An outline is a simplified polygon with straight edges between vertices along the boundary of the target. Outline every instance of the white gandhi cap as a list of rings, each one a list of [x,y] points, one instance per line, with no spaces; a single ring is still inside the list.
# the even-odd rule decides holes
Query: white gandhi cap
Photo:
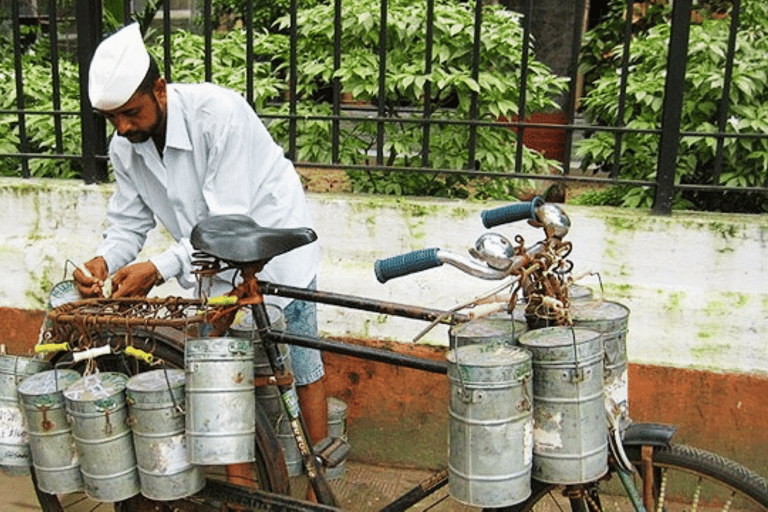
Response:
[[[101,42],[94,53],[89,70],[89,96],[92,106],[97,109],[106,111],[115,109],[125,104],[134,94],[143,80],[149,67],[150,58],[145,47],[138,23],[133,23],[110,36]]]

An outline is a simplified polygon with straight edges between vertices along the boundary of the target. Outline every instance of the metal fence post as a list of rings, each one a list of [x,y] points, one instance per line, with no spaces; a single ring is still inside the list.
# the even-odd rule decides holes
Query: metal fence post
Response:
[[[101,39],[102,31],[102,15],[101,0],[77,0],[76,5],[77,47],[79,70],[80,98],[82,141],[82,155],[83,177],[86,183],[91,183],[107,181],[108,177],[106,161],[96,156],[106,154],[106,128],[104,118],[93,112],[88,95],[88,71],[93,53]]]
[[[675,174],[680,138],[681,114],[684,97],[684,84],[686,68],[692,0],[676,0],[673,6],[669,48],[662,117],[662,130],[659,147],[655,196],[652,213],[656,214],[667,215],[671,214],[675,188]]]

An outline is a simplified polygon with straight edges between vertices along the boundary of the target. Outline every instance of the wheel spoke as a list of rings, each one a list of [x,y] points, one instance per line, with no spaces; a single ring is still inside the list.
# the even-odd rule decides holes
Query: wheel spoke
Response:
[[[615,510],[619,512],[636,511],[627,492],[649,483],[643,479],[649,476],[653,479],[653,486],[648,487],[652,504],[647,512],[768,512],[768,481],[736,463],[705,451],[683,446],[672,445],[664,448],[655,447],[651,456],[642,460],[640,447],[628,447],[627,452],[634,465],[644,469],[631,477],[629,487],[625,488],[619,475],[613,470],[596,484],[588,484],[586,495],[582,494],[575,501],[579,504],[588,506],[590,510]],[[562,492],[566,487],[534,482],[532,495],[526,502],[510,508],[513,512],[560,512],[572,510],[568,494]],[[588,485],[598,485],[594,489]]]
[[[663,512],[665,503],[666,495],[667,478],[668,474],[667,469],[661,469],[661,480],[659,494],[657,500],[657,505],[656,512]]]
[[[697,512],[701,492],[702,484],[702,479],[698,477],[694,491],[691,512]]]

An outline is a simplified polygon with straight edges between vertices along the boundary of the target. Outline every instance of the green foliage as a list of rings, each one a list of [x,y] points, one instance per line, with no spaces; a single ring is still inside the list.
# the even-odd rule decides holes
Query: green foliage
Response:
[[[253,26],[255,30],[270,30],[278,18],[290,12],[290,0],[272,0],[268,2],[253,2]],[[246,0],[211,0],[212,16],[219,24],[228,28],[233,28],[239,25],[242,26],[246,16]],[[298,9],[309,8],[317,4],[319,0],[297,0]]]
[[[519,15],[496,6],[485,6],[483,15],[479,75],[477,80],[472,78],[472,50],[474,34],[474,15],[471,5],[450,0],[438,0],[434,7],[434,41],[430,72],[425,72],[426,5],[398,0],[388,3],[384,105],[388,120],[385,124],[385,144],[382,151],[387,165],[401,167],[422,167],[424,131],[419,124],[407,121],[409,117],[420,115],[424,107],[425,85],[430,84],[431,119],[465,121],[470,118],[470,97],[477,93],[478,109],[486,122],[501,118],[511,119],[518,114],[520,71],[519,60],[524,44]],[[380,25],[379,3],[372,0],[350,0],[342,4],[341,65],[333,72],[333,6],[319,5],[298,12],[298,81],[296,87],[302,113],[306,105],[327,99],[334,80],[357,101],[377,106],[379,102],[379,59],[378,48]],[[515,133],[505,127],[485,126],[477,128],[476,162],[469,163],[466,149],[470,136],[468,125],[434,124],[429,132],[429,163],[432,168],[464,169],[477,166],[484,171],[507,171],[514,168]],[[489,180],[468,181],[464,176],[395,172],[350,172],[354,189],[366,192],[464,197],[471,193],[481,196],[508,197],[514,193],[514,183]],[[557,108],[555,100],[565,89],[566,80],[553,75],[545,65],[532,59],[530,63],[526,113]],[[341,123],[343,145],[340,157],[341,163],[365,164],[376,151],[377,123],[357,121]],[[551,164],[534,151],[523,148],[523,172],[546,172]],[[289,18],[284,16],[278,23],[280,29],[288,28]],[[314,144],[329,144],[331,138],[327,138]],[[414,108],[412,115],[402,106]]]
[[[22,68],[24,103],[27,109],[37,112],[50,112],[54,110],[51,64],[48,38],[41,36],[36,28],[24,28],[24,36],[32,42],[26,48],[22,58]],[[54,125],[54,116],[48,113],[43,114],[29,113],[24,117],[28,147],[27,152],[51,155],[57,153]],[[0,46],[4,56],[0,62],[0,109],[17,109],[17,100],[12,41],[0,39]],[[77,66],[65,58],[59,58],[61,101],[60,110],[74,112],[79,111],[79,91]],[[30,174],[34,177],[75,178],[80,176],[81,170],[79,161],[42,158],[29,159]],[[4,114],[0,116],[0,153],[16,153],[21,152],[18,115]],[[81,136],[79,115],[62,115],[60,119],[63,135],[61,153],[73,155],[81,153]],[[21,176],[21,168],[19,158],[0,159],[0,176]]]
[[[103,0],[103,22],[107,33],[115,31],[124,25],[123,21],[124,13],[124,0]],[[133,21],[139,22],[141,34],[146,34],[149,30],[152,22],[157,12],[162,6],[162,0],[147,0],[142,10],[138,11],[133,14]]]
[[[623,51],[622,45],[609,49],[602,63],[589,68],[596,75],[583,102],[585,114],[593,124],[644,130],[660,129],[670,27],[665,21],[641,30],[631,42],[624,119],[619,119],[620,76],[617,70]],[[734,69],[729,98],[730,110],[724,132],[764,134],[768,130],[768,83],[764,58],[768,49],[768,10],[755,0],[746,3],[745,17],[751,24],[743,23],[738,33]],[[729,24],[728,20],[705,19],[702,24],[691,24],[681,126],[681,131],[708,134],[718,133],[719,103],[723,92]],[[585,166],[595,164],[600,168],[610,169],[619,150],[622,179],[654,180],[657,168],[659,136],[647,133],[626,133],[621,138],[621,146],[616,146],[617,138],[613,133],[597,132],[579,144],[576,151]],[[768,172],[768,139],[725,137],[723,141],[723,170],[718,184],[737,187],[763,186]],[[676,183],[714,184],[711,177],[716,155],[717,137],[696,135],[683,137],[676,169]],[[765,211],[768,203],[764,194],[741,195],[736,201],[717,193],[718,201],[712,202],[712,193],[688,191],[676,197],[676,206],[754,212]],[[650,206],[653,197],[650,189],[631,188],[625,191],[623,205]],[[606,30],[604,26],[598,28],[589,40]]]
[[[519,15],[494,6],[484,7],[479,79],[472,79],[471,68],[474,14],[467,4],[453,0],[438,0],[435,6],[434,45],[430,73],[424,72],[426,19],[425,7],[398,0],[390,3],[387,21],[385,114],[383,151],[386,165],[396,167],[422,167],[424,127],[414,120],[423,114],[425,87],[431,86],[431,118],[437,121],[459,121],[458,125],[432,124],[429,133],[429,166],[457,170],[476,167],[483,171],[500,172],[513,170],[517,135],[495,120],[518,115],[520,69],[519,60],[524,44]],[[360,102],[372,104],[368,113],[353,114],[345,108],[340,126],[339,155],[340,164],[369,165],[375,157],[379,123],[371,119],[378,103],[378,71],[379,3],[373,0],[351,0],[343,2],[343,33],[341,67],[333,71],[332,7],[320,4],[298,11],[297,160],[304,162],[330,163],[332,151],[331,120],[323,119],[332,115],[330,90],[335,79]],[[356,190],[369,192],[452,197],[508,197],[516,191],[514,180],[469,179],[465,176],[395,172],[350,172]],[[253,95],[255,107],[265,120],[288,113],[286,96],[289,52],[285,18],[270,32],[263,30],[254,34]],[[246,93],[246,36],[240,29],[214,34],[212,42],[212,82]],[[172,79],[178,82],[204,81],[204,39],[199,35],[178,29],[171,36]],[[26,108],[37,110],[50,109],[51,74],[43,36],[25,56],[25,84]],[[566,80],[553,75],[547,67],[531,58],[526,113],[557,108],[556,100],[565,90]],[[75,64],[62,60],[62,109],[77,111],[79,89]],[[64,177],[78,175],[77,162],[42,159],[34,161],[35,175]],[[33,121],[35,151],[53,152],[52,118],[41,116]],[[476,162],[468,162],[467,147],[470,137],[470,95],[476,94],[481,119],[489,125],[476,127]],[[522,172],[546,174],[553,163],[537,152],[523,148]],[[65,153],[79,154],[80,141],[79,119],[65,116]],[[269,123],[269,129],[280,144],[288,148],[288,121],[279,116]],[[3,144],[15,145],[13,122],[0,127]],[[14,102],[12,80],[3,82],[3,101]],[[148,48],[162,62],[162,40]],[[1,61],[3,73],[12,76],[12,58]]]
[[[256,109],[262,110],[268,101],[279,99],[287,86],[279,73],[281,64],[274,61],[274,55],[284,53],[289,41],[283,36],[263,32],[254,35],[254,61],[251,67],[254,77],[253,96]],[[211,58],[212,82],[246,94],[246,34],[242,31],[236,30],[214,36],[211,45]],[[193,83],[205,81],[205,69],[203,64],[204,40],[202,36],[180,29],[171,35],[171,48],[172,78],[174,82]],[[149,50],[158,61],[162,63],[162,37],[157,44],[150,46]]]

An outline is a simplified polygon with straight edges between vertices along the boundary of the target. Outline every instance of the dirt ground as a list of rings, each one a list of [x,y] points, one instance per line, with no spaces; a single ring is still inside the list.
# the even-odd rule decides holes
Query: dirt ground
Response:
[[[297,166],[297,171],[300,175],[306,191],[316,193],[330,192],[337,193],[347,193],[352,192],[352,187],[345,170]],[[564,184],[546,180],[538,181],[536,190],[523,191],[517,199],[523,201],[529,200],[535,196],[540,195],[550,202],[565,202],[571,200],[586,190],[601,187],[593,184],[580,183],[575,181]]]
[[[306,191],[311,192],[334,192],[338,193],[351,192],[352,190],[347,174],[344,170],[330,169],[323,169],[297,166],[297,171],[300,175]]]

